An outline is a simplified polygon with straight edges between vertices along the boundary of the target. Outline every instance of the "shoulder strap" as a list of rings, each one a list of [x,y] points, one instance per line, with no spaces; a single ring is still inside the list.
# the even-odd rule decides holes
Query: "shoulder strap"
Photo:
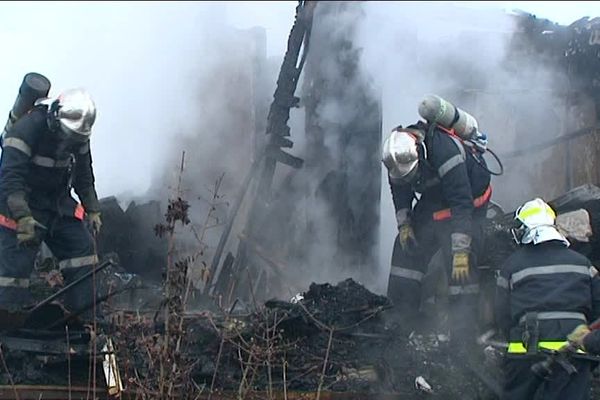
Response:
[[[463,142],[458,138],[454,136],[449,134],[448,136],[451,138],[457,147],[460,153],[463,160],[466,160],[466,153]]]

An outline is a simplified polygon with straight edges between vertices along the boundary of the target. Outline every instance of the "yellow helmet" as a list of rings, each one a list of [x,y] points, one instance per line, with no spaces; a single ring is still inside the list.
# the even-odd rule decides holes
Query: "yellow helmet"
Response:
[[[520,244],[526,244],[531,243],[536,244],[552,240],[556,240],[561,241],[568,245],[569,241],[555,228],[556,213],[549,205],[540,198],[535,199],[527,202],[516,210],[515,219],[520,226],[511,230],[515,241]]]

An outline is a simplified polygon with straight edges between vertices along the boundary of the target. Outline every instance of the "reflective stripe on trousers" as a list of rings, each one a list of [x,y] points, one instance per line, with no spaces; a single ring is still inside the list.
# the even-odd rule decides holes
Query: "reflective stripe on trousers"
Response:
[[[468,294],[479,294],[480,289],[479,284],[469,284],[467,285],[450,285],[449,288],[449,295],[454,296]]]
[[[399,278],[403,278],[413,280],[420,282],[423,279],[424,275],[422,272],[410,269],[394,266],[391,267],[390,275]]]
[[[98,263],[98,259],[97,255],[90,255],[86,256],[68,259],[62,260],[59,263],[59,269],[62,270],[69,268],[78,268],[86,266],[90,266]]]
[[[30,283],[29,279],[22,278],[4,277],[0,277],[0,287],[10,287],[25,288],[29,288],[30,284]]]

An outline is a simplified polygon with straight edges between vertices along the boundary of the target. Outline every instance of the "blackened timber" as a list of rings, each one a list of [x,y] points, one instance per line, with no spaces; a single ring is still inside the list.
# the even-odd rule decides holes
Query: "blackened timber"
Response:
[[[245,231],[253,238],[253,227],[265,211],[264,206],[270,196],[272,182],[277,162],[283,162],[295,168],[301,168],[303,160],[282,151],[281,147],[288,148],[293,147],[293,142],[285,137],[290,136],[290,129],[287,123],[289,119],[291,107],[298,107],[299,99],[294,95],[307,53],[313,15],[317,1],[300,1],[296,9],[296,18],[288,39],[288,47],[284,57],[278,78],[273,100],[270,107],[267,119],[266,133],[268,137],[266,147],[258,154],[243,183],[235,200],[233,208],[217,247],[209,271],[213,284],[223,251],[241,204],[250,185],[256,175],[260,172],[256,195],[251,204]],[[244,242],[240,242],[231,270],[238,274],[245,268],[247,261],[247,254]],[[211,285],[206,285],[204,293],[208,292]],[[302,48],[304,53],[298,62]]]
[[[230,281],[232,273],[232,269],[235,258],[231,252],[228,252],[223,263],[222,269],[216,282],[214,290],[218,293],[227,293],[228,282]]]
[[[298,82],[306,57],[299,58],[304,43],[304,54],[308,52],[307,39],[310,35],[314,11],[317,2],[300,1],[296,9],[296,18],[288,38],[288,46],[281,66],[273,99],[268,115],[266,133],[269,137],[262,172],[257,187],[256,197],[251,205],[246,228],[249,238],[253,239],[259,226],[259,221],[263,220],[271,197],[271,189],[277,162],[287,161],[298,169],[304,164],[302,160],[294,158],[276,147],[279,138],[289,135],[290,128],[287,124],[292,106],[297,106],[298,102],[294,100]],[[236,269],[245,280],[248,271],[255,269],[256,265],[251,265],[253,260],[259,261],[253,255],[248,253],[247,243],[241,242],[239,246],[236,258]],[[242,280],[240,288],[251,287],[250,281],[245,283]]]
[[[267,155],[274,160],[278,162],[289,166],[293,168],[298,169],[302,167],[304,161],[297,157],[291,155],[285,152],[280,148],[269,145]]]
[[[253,163],[235,197],[231,212],[225,225],[225,227],[222,233],[210,266],[209,275],[212,283],[220,261],[221,257],[230,234],[236,217],[251,182],[258,173],[260,164],[264,156],[264,150]],[[203,293],[208,295],[211,285],[205,285]]]
[[[310,34],[313,13],[317,2],[300,1],[297,7],[296,19],[288,38],[288,45],[277,81],[277,85],[267,119],[267,127],[266,134],[270,136],[268,145],[277,146],[278,140],[274,137],[289,136],[288,122],[291,108],[298,105],[298,99],[295,94],[300,74],[302,70],[305,57],[302,57],[299,66],[298,61],[303,43],[305,44],[305,55],[308,50],[307,46],[308,40],[306,39]],[[258,196],[269,197],[276,164],[281,159],[267,153],[258,190]],[[253,218],[249,222],[251,226]],[[256,211],[252,207],[252,212]]]

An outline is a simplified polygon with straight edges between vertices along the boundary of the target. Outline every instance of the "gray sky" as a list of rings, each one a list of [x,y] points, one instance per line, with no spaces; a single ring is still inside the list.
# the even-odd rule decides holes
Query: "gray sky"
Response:
[[[85,87],[91,92],[98,106],[98,117],[92,141],[99,196],[124,193],[141,194],[149,187],[154,169],[159,166],[165,149],[173,139],[173,134],[191,129],[187,118],[194,112],[194,99],[197,94],[191,91],[199,66],[206,62],[203,58],[203,43],[214,41],[227,24],[239,28],[263,26],[267,33],[268,56],[282,57],[297,2],[25,2],[0,2],[0,46],[3,56],[0,72],[0,117],[7,115],[24,74],[31,71],[43,73],[53,82],[52,96],[63,89],[80,86]],[[585,15],[600,15],[599,2],[461,2],[464,7],[520,8],[541,17],[568,24]]]

